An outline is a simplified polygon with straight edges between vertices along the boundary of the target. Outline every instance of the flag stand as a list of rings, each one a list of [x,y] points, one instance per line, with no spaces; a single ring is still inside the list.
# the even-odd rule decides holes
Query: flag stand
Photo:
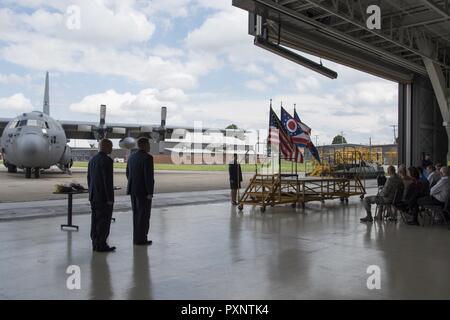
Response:
[[[291,207],[295,209],[299,205],[304,208],[306,202],[313,201],[323,201],[327,199],[343,199],[348,201],[349,196],[359,195],[362,196],[365,194],[365,189],[360,180],[355,180],[342,177],[306,177],[306,162],[305,165],[305,177],[299,180],[297,161],[295,165],[295,174],[293,173],[294,165],[291,163],[291,174],[282,174],[282,158],[281,147],[278,150],[278,174],[275,174],[272,166],[272,174],[259,174],[256,168],[255,175],[251,178],[247,187],[242,195],[239,199],[238,209],[242,211],[245,204],[252,205],[259,205],[261,212],[265,212],[267,206],[273,206],[283,204],[291,204]],[[268,147],[268,151],[273,157],[273,150]],[[272,115],[272,99],[271,101],[271,117]],[[290,159],[286,159],[292,161],[292,153]]]

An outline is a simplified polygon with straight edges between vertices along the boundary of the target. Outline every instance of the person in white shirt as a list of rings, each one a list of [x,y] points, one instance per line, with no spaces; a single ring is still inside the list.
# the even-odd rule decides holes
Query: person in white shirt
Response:
[[[441,177],[441,178],[436,184],[430,191],[430,196],[435,198],[437,200],[443,204],[446,202],[450,192],[450,186],[448,177],[449,175],[449,167],[445,166],[440,169]]]
[[[440,170],[441,166],[440,165],[436,165],[436,169],[431,165],[429,165],[426,169],[428,176],[427,178],[429,182],[431,188],[440,180],[441,176]]]
[[[428,196],[422,197],[417,200],[417,204],[412,211],[413,219],[407,223],[413,225],[418,225],[418,217],[419,207],[424,206],[434,205],[444,207],[445,203],[450,195],[450,190],[449,171],[449,167],[443,166],[440,170],[441,178],[430,190],[430,195]]]

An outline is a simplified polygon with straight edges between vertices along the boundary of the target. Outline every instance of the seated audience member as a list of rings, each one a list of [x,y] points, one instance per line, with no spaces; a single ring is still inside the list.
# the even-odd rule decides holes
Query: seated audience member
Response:
[[[412,214],[412,220],[409,221],[408,224],[413,225],[419,225],[418,220],[419,207],[430,205],[444,206],[450,193],[450,183],[448,178],[449,174],[449,167],[441,167],[440,172],[441,176],[442,176],[440,180],[432,187],[428,196],[425,196],[418,199],[416,206],[413,207]]]
[[[360,219],[361,222],[372,222],[373,220],[371,212],[371,205],[375,203],[379,205],[379,211],[377,217],[374,218],[382,221],[382,214],[384,206],[392,203],[395,193],[402,183],[402,180],[399,175],[396,174],[394,166],[389,166],[387,170],[388,178],[383,188],[378,195],[374,196],[369,196],[364,199],[364,206],[367,214],[366,217]]]
[[[431,158],[430,154],[426,154],[424,157],[424,159],[422,161],[422,166],[421,166],[424,170],[428,165],[432,165],[433,163],[431,159]]]
[[[428,178],[427,178],[431,188],[440,180],[441,176],[439,169],[434,169],[436,168],[434,166],[430,165],[426,169],[428,173]],[[440,168],[442,166],[438,165],[435,166]]]
[[[413,180],[407,173],[407,169],[405,165],[404,164],[400,164],[398,168],[398,174],[401,178],[403,182],[404,186],[404,190],[403,197],[401,198],[405,198],[406,194],[407,191],[410,185],[412,184]]]
[[[405,187],[403,200],[398,204],[398,208],[404,211],[408,211],[413,208],[416,204],[417,199],[419,198],[423,187],[419,180],[419,170],[414,167],[407,168],[408,176],[404,178],[404,181],[408,181],[408,184],[405,183]]]
[[[387,180],[386,176],[384,175],[384,171],[383,174],[377,176],[377,186],[380,188],[382,188],[385,184]]]
[[[405,164],[400,164],[398,167],[398,174],[403,180],[406,175],[407,177],[407,173]]]

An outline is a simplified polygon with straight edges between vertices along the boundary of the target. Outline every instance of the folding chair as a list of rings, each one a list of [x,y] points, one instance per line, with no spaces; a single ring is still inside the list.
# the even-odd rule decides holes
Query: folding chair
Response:
[[[447,225],[448,229],[450,229],[450,221],[449,217],[450,205],[450,195],[449,195],[446,200],[444,206],[434,205],[429,205],[423,206],[424,212],[426,214],[430,217],[430,225],[433,225],[435,219],[437,215],[439,215]],[[425,219],[422,220],[424,220],[424,224],[422,225],[425,225]]]
[[[381,195],[381,191],[382,191],[387,180],[387,179],[384,175],[380,175],[378,176],[377,177],[377,195],[376,193],[377,199]],[[374,216],[377,217],[379,209],[379,207],[381,203],[377,200],[376,203],[375,212]],[[388,206],[386,204],[383,208],[383,212],[381,212],[383,218]]]
[[[395,192],[392,204],[393,209],[394,207],[394,212],[393,221],[397,221],[397,216],[400,211],[400,215],[404,223],[407,223],[407,220],[405,216],[406,210],[404,209],[406,209],[402,201],[403,196],[404,188],[405,187],[401,186]]]

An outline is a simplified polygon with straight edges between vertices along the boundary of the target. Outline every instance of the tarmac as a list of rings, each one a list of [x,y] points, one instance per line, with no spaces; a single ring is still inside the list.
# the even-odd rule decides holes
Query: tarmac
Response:
[[[21,172],[14,174],[7,173],[6,169],[0,167],[0,203],[11,202],[33,201],[56,200],[65,199],[64,196],[53,194],[55,184],[62,184],[74,182],[87,186],[87,169],[81,168],[76,168],[72,170],[72,175],[63,174],[59,169],[53,169],[45,171],[39,179],[25,179],[24,174]],[[155,171],[155,193],[168,193],[189,192],[209,190],[223,190],[229,188],[229,181],[228,172],[220,171]],[[115,169],[114,174],[114,185],[122,189],[115,192],[116,196],[121,196],[126,194],[126,181],[125,169]],[[243,173],[243,187],[245,187],[253,173]],[[73,198],[86,198],[86,195],[78,195]]]

